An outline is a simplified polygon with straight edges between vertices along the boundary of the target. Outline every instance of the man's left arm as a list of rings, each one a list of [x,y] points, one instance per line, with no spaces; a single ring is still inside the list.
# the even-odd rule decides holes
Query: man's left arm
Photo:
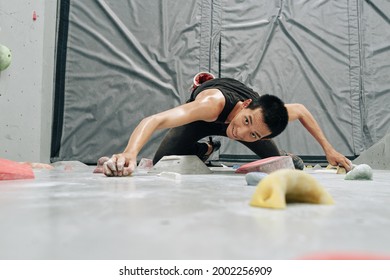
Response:
[[[327,159],[330,164],[335,166],[340,165],[344,167],[348,171],[351,169],[352,165],[350,160],[349,160],[343,155],[336,151],[326,138],[324,134],[319,125],[310,112],[304,105],[300,104],[286,104],[286,109],[287,107],[289,117],[289,121],[299,120],[302,124],[317,141],[321,146],[325,153]]]

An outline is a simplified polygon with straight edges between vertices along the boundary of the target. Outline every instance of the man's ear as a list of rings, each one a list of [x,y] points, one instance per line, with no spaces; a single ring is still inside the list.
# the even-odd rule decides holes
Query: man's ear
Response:
[[[242,106],[244,107],[242,108],[247,108],[252,101],[252,99],[248,99],[244,100]]]

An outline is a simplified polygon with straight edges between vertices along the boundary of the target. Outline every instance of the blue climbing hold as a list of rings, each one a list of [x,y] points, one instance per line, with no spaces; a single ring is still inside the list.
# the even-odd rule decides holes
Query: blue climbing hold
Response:
[[[258,185],[259,182],[268,175],[267,173],[259,172],[250,172],[246,174],[245,177],[247,184],[251,186],[255,186]]]

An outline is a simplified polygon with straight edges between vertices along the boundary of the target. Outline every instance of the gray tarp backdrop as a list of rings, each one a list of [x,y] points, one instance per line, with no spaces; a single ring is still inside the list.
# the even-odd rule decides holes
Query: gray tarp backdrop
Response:
[[[86,163],[95,163],[100,156],[121,152],[126,145],[131,132],[142,118],[183,103],[187,99],[193,76],[200,71],[209,71],[217,76],[237,78],[259,92],[275,94],[288,103],[303,103],[314,115],[327,137],[336,149],[347,156],[358,155],[386,135],[390,127],[390,0],[367,1],[351,0],[347,1],[325,0],[298,1],[294,0],[135,0],[74,0],[62,1],[58,51],[56,102],[52,154],[52,160],[79,160]],[[306,130],[297,122],[291,124],[276,140],[281,149],[300,155],[324,156],[322,149]],[[219,157],[233,155],[245,157],[253,154],[245,146],[225,139]],[[158,131],[138,156],[151,158],[166,131]]]

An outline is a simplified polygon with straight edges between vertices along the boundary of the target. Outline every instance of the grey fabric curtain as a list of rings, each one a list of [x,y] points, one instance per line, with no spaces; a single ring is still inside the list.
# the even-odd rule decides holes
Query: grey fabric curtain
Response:
[[[121,152],[126,145],[131,132],[142,118],[185,102],[188,96],[193,76],[200,71],[209,71],[217,76],[237,78],[261,93],[275,94],[288,103],[302,103],[313,113],[327,137],[336,149],[347,156],[357,155],[378,141],[389,131],[390,122],[390,1],[332,1],[186,0],[150,1],[139,0],[117,1],[88,1],[74,0],[69,2],[69,12],[60,19],[67,22],[67,43],[60,48],[66,48],[66,55],[62,62],[65,66],[63,76],[63,88],[56,91],[56,98],[63,98],[62,115],[54,116],[61,119],[62,124],[57,127],[59,148],[52,156],[52,160],[79,160],[86,163],[95,163],[100,156]],[[322,156],[323,151],[310,134],[298,123],[292,123],[285,132],[276,138],[278,145],[283,149],[299,155]],[[243,145],[224,139],[220,155],[252,156],[251,152]],[[151,158],[166,131],[158,131],[138,156]]]

